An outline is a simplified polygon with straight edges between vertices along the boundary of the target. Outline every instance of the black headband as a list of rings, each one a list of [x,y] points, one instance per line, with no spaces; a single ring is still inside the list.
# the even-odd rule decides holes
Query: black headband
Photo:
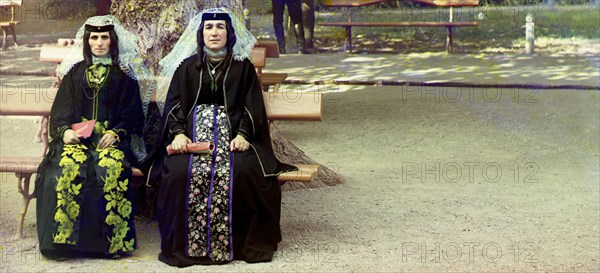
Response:
[[[104,32],[109,31],[114,29],[114,25],[97,26],[93,26],[91,25],[85,24],[85,30],[93,32]]]
[[[227,13],[204,13],[202,16],[202,21],[209,20],[224,20],[228,22],[232,21],[231,20],[231,19]]]

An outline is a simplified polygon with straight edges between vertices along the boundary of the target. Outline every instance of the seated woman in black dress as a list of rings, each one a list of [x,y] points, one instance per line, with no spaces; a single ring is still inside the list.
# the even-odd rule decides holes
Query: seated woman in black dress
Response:
[[[181,267],[197,264],[214,264],[237,260],[252,262],[270,262],[281,238],[280,223],[281,190],[276,179],[278,173],[296,168],[278,161],[272,149],[261,88],[254,66],[248,58],[256,40],[233,14],[224,8],[204,10],[193,18],[171,53],[160,62],[163,67],[161,77],[170,80],[164,108],[163,133],[159,151],[164,154],[165,147],[169,145],[181,154],[158,156],[152,167],[152,179],[160,182],[157,205],[157,213],[162,243],[159,260],[171,265]],[[215,143],[214,152],[202,154],[187,154],[186,143],[207,141]]]
[[[133,151],[132,139],[142,135],[144,113],[138,80],[144,78],[148,79],[150,74],[137,57],[135,36],[123,28],[113,16],[99,16],[89,18],[76,36],[76,43],[59,68],[58,73],[63,77],[51,110],[50,121],[50,135],[53,139],[49,146],[49,150],[38,170],[36,182],[37,196],[37,228],[40,251],[45,256],[52,258],[64,258],[79,256],[113,257],[129,253],[136,248],[136,239],[131,194],[131,164],[138,160]],[[90,121],[82,130],[73,129],[70,125]],[[84,135],[87,128],[92,134],[88,137]],[[144,99],[148,99],[150,95],[144,95]]]

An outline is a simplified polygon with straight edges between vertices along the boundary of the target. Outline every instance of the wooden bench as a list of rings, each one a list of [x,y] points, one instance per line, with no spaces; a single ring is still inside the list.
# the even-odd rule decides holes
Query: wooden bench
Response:
[[[2,43],[2,50],[6,49],[7,45],[6,39],[8,34],[13,35],[13,40],[15,47],[18,47],[16,33],[15,26],[21,22],[15,20],[15,7],[21,6],[21,0],[0,0],[0,12],[1,16],[0,21],[0,28],[3,32]]]
[[[269,72],[262,73],[262,69],[266,64],[266,59],[262,67],[260,67],[261,79],[264,92],[269,90],[270,86],[274,86],[274,92],[278,92],[280,85],[287,79],[288,75],[287,73]],[[279,58],[279,49],[277,41],[271,40],[258,40],[255,48],[265,48],[265,53],[264,57],[258,56],[264,58]],[[257,67],[256,63],[253,64]]]
[[[0,116],[29,116],[34,117],[43,116],[43,124],[42,140],[44,144],[40,155],[32,156],[4,156],[0,158],[0,172],[16,173],[18,190],[23,195],[23,208],[19,216],[17,231],[18,239],[23,237],[23,224],[30,200],[35,197],[35,189],[30,194],[30,182],[32,174],[36,173],[38,166],[41,162],[48,148],[48,121],[53,100],[41,100],[37,102],[29,102],[21,97],[21,94],[8,93],[0,89]],[[267,113],[268,120],[321,120],[322,106],[322,94],[318,94],[318,98],[315,99],[314,95],[306,95],[294,100],[287,98],[285,93],[262,92]],[[319,170],[319,165],[296,165],[300,170],[280,174],[276,179],[281,183],[288,181],[310,182],[314,180]],[[133,176],[145,176],[139,169],[133,168]],[[55,96],[57,89],[50,89],[47,93],[49,98]],[[314,102],[318,99],[319,103]]]
[[[358,0],[324,0],[323,5],[330,7],[347,7],[349,11],[348,21],[344,22],[328,22],[318,23],[322,26],[331,26],[344,27],[346,34],[345,48],[351,52],[352,50],[352,27],[446,27],[447,31],[446,46],[446,52],[452,54],[452,46],[453,42],[452,37],[454,27],[473,27],[478,25],[476,21],[466,22],[459,22],[453,21],[453,7],[474,6],[479,6],[479,0],[410,0],[413,1],[439,7],[449,8],[449,22],[360,22],[352,21],[352,7],[360,7],[385,2],[385,0],[364,1]]]
[[[266,65],[266,49],[261,47],[254,47],[252,50],[252,56],[251,60],[253,64],[255,67],[257,75],[261,84],[261,88],[264,89],[263,84],[263,75],[262,70]]]
[[[43,90],[47,99],[34,102],[26,100],[21,94],[17,94],[0,89],[0,116],[19,116],[42,117],[40,132],[40,138],[43,144],[41,154],[33,156],[24,156],[18,155],[0,157],[0,172],[16,173],[18,192],[22,194],[23,200],[23,207],[20,213],[17,229],[17,237],[22,239],[24,221],[31,199],[36,197],[35,188],[30,193],[30,183],[32,174],[36,173],[37,169],[48,149],[48,122],[53,100],[57,92],[56,87]],[[283,120],[295,120],[318,121],[322,120],[323,94],[305,94],[291,98],[285,93],[263,92],[263,97],[267,114],[268,121]],[[276,179],[281,183],[289,181],[308,182],[313,181],[319,171],[319,165],[310,165],[296,164],[299,170],[280,174]],[[40,54],[41,60],[59,63],[63,59],[56,56],[64,56],[64,51],[69,49],[61,45],[62,51],[53,46],[44,46]],[[132,168],[133,176],[142,177],[145,176],[138,168]]]

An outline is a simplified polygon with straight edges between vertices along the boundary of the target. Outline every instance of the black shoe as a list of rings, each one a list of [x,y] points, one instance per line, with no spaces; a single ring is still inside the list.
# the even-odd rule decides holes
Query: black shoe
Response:
[[[316,52],[317,51],[313,48],[309,49],[305,48],[300,48],[298,49],[298,53],[299,55],[308,54],[315,54]]]
[[[286,50],[284,45],[283,47],[279,47],[279,54],[286,54]]]

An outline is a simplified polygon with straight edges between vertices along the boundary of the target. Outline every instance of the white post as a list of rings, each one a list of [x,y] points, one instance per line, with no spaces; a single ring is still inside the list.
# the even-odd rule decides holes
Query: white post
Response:
[[[525,46],[525,50],[527,55],[533,54],[534,50],[534,39],[535,41],[534,32],[534,28],[533,15],[534,14],[530,13],[526,16],[525,33],[526,39]]]

